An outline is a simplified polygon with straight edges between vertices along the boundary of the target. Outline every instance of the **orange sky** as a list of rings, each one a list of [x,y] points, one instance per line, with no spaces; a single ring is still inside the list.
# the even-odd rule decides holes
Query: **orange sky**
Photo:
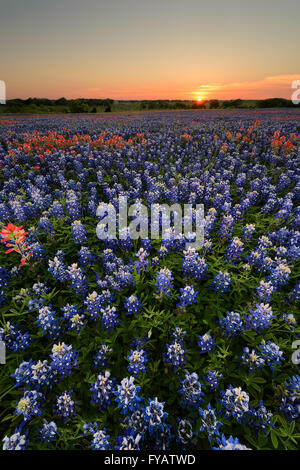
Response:
[[[179,99],[216,98],[220,99],[241,98],[247,99],[278,97],[292,98],[292,81],[300,79],[300,65],[297,52],[300,36],[299,20],[300,16],[300,2],[296,0],[254,0],[250,2],[239,0],[155,0],[149,2],[145,0],[50,0],[11,0],[1,5],[0,28],[0,48],[1,56],[0,79],[6,82],[7,98],[26,97],[70,98],[85,97],[124,99]]]

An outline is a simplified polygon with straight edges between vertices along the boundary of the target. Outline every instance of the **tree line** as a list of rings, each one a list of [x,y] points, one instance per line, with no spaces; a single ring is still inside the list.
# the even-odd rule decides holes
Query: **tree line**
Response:
[[[287,108],[300,107],[300,104],[294,105],[291,100],[280,98],[273,98],[261,100],[244,100],[240,99],[228,100],[223,100],[213,99],[200,102],[189,100],[128,100],[116,101],[110,98],[102,99],[73,99],[69,100],[63,97],[55,100],[44,98],[39,98],[17,99],[8,100],[5,105],[0,105],[0,113],[97,113],[106,112],[159,110],[177,110],[200,109],[251,109],[274,108]]]

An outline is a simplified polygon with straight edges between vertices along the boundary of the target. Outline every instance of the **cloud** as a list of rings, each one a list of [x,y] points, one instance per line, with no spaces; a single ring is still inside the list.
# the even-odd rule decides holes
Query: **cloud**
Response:
[[[196,90],[192,92],[187,92],[194,97],[198,95],[204,96],[209,99],[210,97],[223,99],[238,98],[250,99],[261,98],[269,98],[276,97],[291,98],[292,90],[292,82],[300,79],[300,74],[286,74],[271,76],[258,80],[238,82],[202,84],[198,86]]]

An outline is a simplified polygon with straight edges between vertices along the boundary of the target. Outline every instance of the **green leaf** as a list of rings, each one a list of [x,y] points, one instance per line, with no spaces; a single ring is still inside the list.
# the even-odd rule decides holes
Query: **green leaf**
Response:
[[[278,447],[278,440],[275,432],[273,431],[271,431],[271,440],[274,448],[277,449]]]

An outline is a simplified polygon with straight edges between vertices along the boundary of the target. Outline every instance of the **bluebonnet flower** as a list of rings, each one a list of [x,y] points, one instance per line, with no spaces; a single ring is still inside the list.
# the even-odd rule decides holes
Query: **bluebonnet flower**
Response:
[[[208,382],[210,390],[216,390],[219,384],[219,382],[223,377],[224,376],[220,373],[216,371],[212,370],[213,371],[208,371],[207,376],[204,377],[204,379]]]
[[[101,313],[100,320],[104,329],[109,330],[111,330],[115,328],[120,322],[118,320],[119,313],[116,311],[116,307],[112,306],[108,306],[106,307],[101,308]]]
[[[152,401],[149,397],[149,403],[145,410],[145,419],[147,423],[150,434],[157,430],[163,430],[164,426],[164,422],[168,415],[164,410],[164,402],[159,402],[156,396]]]
[[[171,432],[171,425],[164,423],[161,428],[157,429],[151,433],[150,431],[150,435],[153,440],[153,449],[156,450],[161,450],[165,451],[170,448],[172,439],[173,439],[173,436]]]
[[[128,354],[127,358],[129,362],[128,368],[128,372],[133,374],[134,376],[141,372],[142,373],[146,371],[147,369],[146,363],[148,362],[147,360],[147,356],[146,352],[142,349],[139,348],[135,350],[131,350],[129,356]]]
[[[284,412],[286,416],[289,421],[296,420],[300,418],[300,374],[295,376],[291,377],[284,383],[284,388],[283,397],[278,397],[280,404],[280,411]]]
[[[228,312],[227,316],[226,317],[222,317],[219,322],[221,328],[224,332],[225,336],[232,337],[236,336],[238,334],[243,331],[244,327],[244,326],[239,313],[237,312]]]
[[[231,415],[236,419],[239,424],[245,416],[249,409],[249,395],[239,387],[234,388],[230,384],[229,387],[226,391],[221,391],[221,398],[220,402],[222,405],[222,411],[227,419]]]
[[[135,281],[132,272],[132,268],[133,267],[124,265],[120,267],[118,271],[115,273],[115,277],[111,283],[112,288],[119,290],[125,289],[125,288],[135,284]]]
[[[206,239],[204,242],[203,247],[202,247],[205,254],[208,254],[212,252],[213,250],[213,243],[210,239]]]
[[[47,306],[45,306],[40,308],[38,314],[37,320],[37,324],[41,327],[43,331],[51,337],[56,337],[59,331],[59,319],[55,317],[55,312],[51,309],[51,305]]]
[[[50,288],[44,283],[39,282],[34,284],[33,283],[32,290],[35,295],[46,295],[48,292],[49,294]]]
[[[231,235],[233,231],[234,225],[234,220],[233,216],[229,214],[230,215],[224,215],[221,221],[219,232],[222,238],[230,238]]]
[[[288,220],[293,208],[293,203],[290,198],[285,197],[278,212],[274,215],[274,218],[277,219]]]
[[[126,315],[137,314],[141,310],[142,306],[140,301],[136,295],[132,295],[128,297],[126,297],[126,301],[124,304],[125,310],[126,308]]]
[[[52,360],[51,364],[51,368],[56,371],[62,377],[64,377],[71,374],[72,368],[78,365],[77,359],[78,355],[74,349],[73,351],[72,345],[66,345],[63,341],[62,343],[54,344],[52,348],[52,355],[50,355]]]
[[[128,229],[129,228],[124,228],[120,229],[119,234],[119,245],[123,248],[127,250],[131,250],[133,246],[133,241],[131,237],[131,233],[130,228]]]
[[[217,216],[217,210],[213,207],[208,210],[208,214],[205,216],[204,223],[204,233],[205,237],[207,237],[214,227]]]
[[[238,237],[234,237],[228,246],[226,250],[225,256],[225,260],[229,261],[233,264],[237,264],[237,263],[240,259],[244,251],[244,244]]]
[[[31,385],[38,389],[41,387],[51,385],[55,378],[58,372],[54,369],[48,364],[48,360],[40,361],[35,362],[31,364],[31,370],[30,381]]]
[[[9,221],[9,220],[12,216],[10,209],[4,204],[2,203],[0,203],[0,217],[2,221]]]
[[[222,294],[229,291],[231,283],[231,279],[230,276],[228,272],[224,272],[219,271],[212,281],[211,285],[215,292]]]
[[[222,422],[218,421],[215,413],[215,409],[213,409],[209,403],[206,409],[199,408],[199,413],[201,417],[201,422],[200,431],[203,432],[203,431],[207,432],[209,442],[212,442],[213,436],[219,436],[219,427],[222,426]]]
[[[294,330],[297,323],[296,319],[294,315],[290,313],[286,314],[282,314],[283,321],[287,324],[292,331]]]
[[[183,340],[185,335],[186,335],[186,331],[185,331],[180,327],[176,327],[172,333],[172,337],[173,336],[175,340],[179,341],[179,342]]]
[[[80,220],[74,220],[71,227],[73,237],[76,244],[82,244],[86,242],[87,240],[86,231],[85,227]]]
[[[178,392],[179,394],[183,395],[183,403],[192,406],[199,406],[202,400],[202,396],[205,394],[202,391],[202,385],[200,384],[198,374],[194,372],[190,374],[186,373],[184,379],[180,380],[181,388]]]
[[[186,419],[181,419],[178,424],[177,432],[178,436],[180,442],[184,445],[188,444],[191,440],[194,434],[193,432],[191,423]]]
[[[55,219],[63,218],[65,216],[64,211],[62,204],[58,201],[54,200],[51,207],[51,213]]]
[[[99,423],[95,422],[94,423],[90,422],[83,424],[83,435],[86,436],[88,434],[93,434],[97,432],[99,428]]]
[[[265,362],[265,364],[273,369],[275,365],[280,365],[282,360],[284,362],[283,353],[280,349],[279,346],[269,340],[267,343],[264,340],[259,347],[261,351],[262,356]]]
[[[78,253],[79,255],[79,264],[80,264],[84,267],[88,266],[89,265],[95,264],[97,259],[95,255],[92,254],[88,247],[82,246]]]
[[[268,304],[260,303],[262,304],[256,304],[256,310],[249,309],[250,315],[245,317],[245,326],[246,328],[255,330],[259,332],[264,329],[271,327],[271,322],[274,317],[271,306]]]
[[[109,371],[105,371],[104,374],[100,373],[97,378],[96,382],[92,384],[91,388],[92,394],[91,403],[97,404],[100,410],[105,409],[109,406],[111,406],[111,400],[113,396],[114,392],[115,380],[110,378],[111,375]]]
[[[258,249],[264,251],[262,250],[269,249],[271,246],[272,248],[272,241],[266,236],[264,235],[260,237],[257,242]]]
[[[99,430],[94,433],[92,441],[91,446],[93,450],[109,450],[111,449],[111,445],[109,441],[110,436],[106,434],[106,428],[102,429],[104,430]]]
[[[76,294],[80,294],[85,295],[87,291],[87,281],[86,277],[82,268],[78,267],[77,263],[73,263],[72,265],[67,268],[67,278],[71,283],[71,288],[73,288],[76,292]]]
[[[187,285],[183,288],[178,289],[180,290],[181,294],[178,296],[179,300],[178,306],[185,308],[187,306],[197,302],[197,296],[198,292],[193,289],[195,288],[191,285]]]
[[[122,436],[118,436],[116,441],[117,443],[115,447],[115,449],[120,451],[129,450],[140,450],[139,444],[142,437],[141,434],[137,433],[136,436],[132,430],[130,432],[126,432],[126,434]]]
[[[248,241],[252,240],[254,234],[256,230],[256,228],[254,224],[246,224],[246,225],[243,230],[243,235],[245,240]]]
[[[73,220],[81,216],[80,215],[81,208],[80,206],[77,195],[73,189],[71,189],[67,191],[66,204],[66,210],[69,217]]]
[[[8,285],[9,281],[11,277],[11,273],[8,271],[6,267],[1,267],[0,265],[0,305],[1,307],[5,300],[5,295],[4,290]]]
[[[74,329],[78,333],[84,325],[84,314],[80,315],[80,311],[77,305],[73,305],[67,304],[66,306],[61,309],[63,313],[64,318],[68,320],[69,324],[69,330],[73,330]]]
[[[182,342],[183,341],[179,341],[175,340],[171,345],[167,344],[167,350],[165,354],[164,355],[166,363],[169,363],[173,369],[176,369],[181,368],[184,366],[186,359],[186,352],[183,347]]]
[[[295,287],[291,292],[291,295],[293,299],[297,301],[298,300],[300,300],[300,281],[298,281]]]
[[[30,244],[30,251],[32,254],[32,259],[44,259],[46,251],[43,245],[37,242]]]
[[[266,281],[270,281],[273,285],[273,286],[277,288],[281,287],[286,284],[289,280],[291,272],[291,270],[287,265],[282,262],[281,261],[278,265],[271,269],[271,274],[266,277]]]
[[[138,258],[135,262],[134,264],[136,269],[138,273],[146,270],[150,262],[148,258],[149,257],[149,253],[147,250],[142,247],[141,247],[135,256]]]
[[[261,302],[270,302],[271,298],[271,294],[275,291],[275,289],[271,281],[267,282],[263,280],[261,281],[260,282],[259,286],[257,289],[256,294]]]
[[[200,280],[204,278],[207,271],[207,264],[204,259],[200,257],[195,248],[190,247],[184,251],[184,258],[182,261],[182,265],[181,267],[184,274],[189,277],[193,277],[198,280]]]
[[[30,383],[32,376],[32,371],[31,366],[33,362],[31,358],[29,361],[22,361],[22,362],[17,368],[13,374],[10,375],[15,378],[16,382],[16,386],[23,385],[27,385]]]
[[[73,393],[71,389],[70,391],[66,391],[61,394],[61,395],[56,397],[56,403],[54,407],[54,410],[55,414],[59,415],[64,420],[68,419],[69,418],[71,419],[75,417],[76,413],[76,401],[73,400]]]
[[[0,290],[4,289],[8,284],[11,277],[11,275],[9,271],[6,267],[0,267]]]
[[[30,292],[27,293],[28,299],[28,309],[31,313],[33,309],[34,310],[39,310],[43,307],[45,302],[46,302],[46,299],[42,297],[34,298],[29,298],[30,294],[31,296]]]
[[[13,352],[16,352],[20,350],[25,350],[28,346],[30,342],[30,336],[28,332],[23,333],[23,331],[17,327],[19,325],[13,325],[9,322],[6,323],[6,328],[0,328],[0,341],[3,341],[8,349]]]
[[[48,271],[52,274],[54,280],[58,280],[64,283],[67,278],[66,266],[65,266],[62,258],[56,255],[53,260],[52,262],[50,259],[48,263],[49,265]]]
[[[86,300],[84,300],[84,303],[86,307],[86,311],[90,316],[91,320],[95,320],[100,317],[99,316],[100,310],[103,304],[103,298],[98,294],[95,291],[87,295]]]
[[[34,390],[30,391],[25,391],[23,397],[19,401],[15,410],[15,414],[19,415],[23,415],[24,422],[28,421],[35,416],[39,415],[42,413],[40,409],[40,402],[42,395],[38,392]]]
[[[56,424],[52,421],[48,423],[46,422],[48,421],[44,420],[43,425],[43,426],[39,431],[40,436],[39,436],[42,441],[45,442],[49,443],[55,440],[57,436],[57,432],[58,433]]]
[[[103,368],[103,369],[107,368],[107,367],[109,363],[109,357],[113,351],[113,349],[108,346],[109,345],[103,344],[94,356],[94,367],[97,368]]]
[[[218,447],[214,447],[211,449],[216,450],[250,450],[252,449],[248,448],[244,445],[240,444],[238,438],[233,438],[231,435],[227,440],[223,434],[220,440],[218,437],[217,440]]]
[[[9,437],[6,435],[3,439],[3,450],[15,451],[22,450],[27,450],[28,442],[27,438],[28,430],[27,430],[22,434],[21,428],[17,429],[15,429],[14,434]]]
[[[253,348],[251,352],[250,353],[250,349],[248,347],[244,347],[243,350],[243,354],[241,357],[242,362],[248,365],[250,374],[253,370],[262,368],[265,363],[265,359],[258,355],[258,354]]]
[[[164,245],[161,245],[161,246],[158,251],[159,255],[159,259],[160,259],[166,256],[169,252],[168,248]]]
[[[273,261],[270,257],[266,257],[265,252],[257,249],[256,249],[252,251],[251,251],[249,257],[248,255],[246,259],[247,261],[247,266],[253,266],[257,268],[258,269],[265,271],[269,270],[272,265],[273,265]]]
[[[165,268],[163,268],[157,273],[155,285],[156,285],[157,289],[156,293],[160,295],[164,295],[169,296],[172,288],[173,286],[172,282],[173,280],[172,273],[169,269]]]
[[[259,407],[257,409],[254,407],[250,409],[249,410],[248,414],[249,416],[248,420],[247,425],[254,427],[256,431],[262,430],[264,434],[267,434],[267,430],[270,428],[275,428],[275,427],[271,421],[273,414],[267,410],[263,403],[263,401],[260,401]]]
[[[133,430],[135,434],[139,434],[143,435],[146,433],[147,429],[147,425],[145,421],[145,412],[144,408],[139,408],[132,413],[128,416],[126,417],[125,421],[128,428]]]
[[[202,336],[199,336],[199,340],[197,343],[201,351],[199,352],[202,354],[208,352],[210,353],[216,345],[215,341],[208,332]]]
[[[140,399],[138,396],[141,387],[134,385],[135,378],[132,376],[129,377],[123,378],[120,385],[117,385],[117,390],[113,393],[117,396],[115,400],[118,404],[118,408],[120,408],[123,415],[129,411],[134,411],[137,406]]]
[[[44,216],[40,218],[39,222],[39,226],[41,229],[43,231],[48,234],[52,235],[54,233],[54,229],[53,225],[51,221],[48,217]]]

